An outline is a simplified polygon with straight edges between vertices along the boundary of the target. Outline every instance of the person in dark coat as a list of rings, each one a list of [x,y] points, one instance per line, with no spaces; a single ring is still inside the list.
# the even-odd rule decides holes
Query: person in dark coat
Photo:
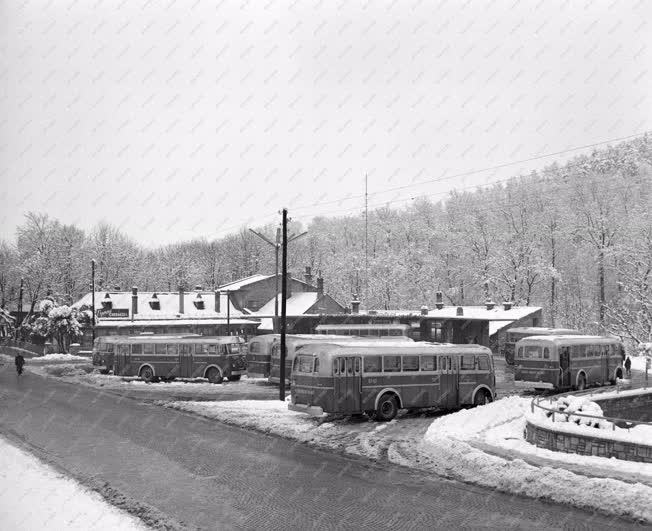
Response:
[[[626,370],[626,374],[628,379],[631,378],[631,360],[629,356],[628,355],[624,364]]]
[[[25,363],[24,357],[23,357],[20,353],[15,356],[15,362],[16,368],[18,375],[21,375],[23,371],[23,367]]]

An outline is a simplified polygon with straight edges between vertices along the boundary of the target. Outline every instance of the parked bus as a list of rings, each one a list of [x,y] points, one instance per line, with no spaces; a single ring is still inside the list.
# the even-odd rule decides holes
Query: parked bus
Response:
[[[582,335],[582,333],[573,329],[538,327],[515,327],[507,330],[506,333],[505,343],[502,352],[505,360],[508,365],[514,365],[515,344],[520,340],[526,337],[535,336],[562,335]]]
[[[158,379],[205,377],[212,383],[221,383],[224,377],[236,382],[246,371],[246,345],[243,339],[238,336],[168,336],[144,335],[142,336],[121,336],[103,337],[96,340],[93,355],[93,363],[102,365],[105,370],[113,370],[113,375],[126,376],[138,376],[147,381]]]
[[[247,358],[247,372],[249,376],[268,378],[270,374],[272,347],[275,342],[280,340],[280,334],[266,334],[262,335],[254,336],[248,341]]]
[[[437,344],[421,342],[408,343],[367,342],[363,343],[318,344],[306,345],[298,352],[293,363],[290,409],[316,415],[325,413],[346,414],[366,414],[382,421],[389,421],[395,417],[399,409],[436,408],[451,410],[467,405],[485,404],[495,399],[495,376],[492,356],[489,348],[478,345]]]
[[[560,335],[558,336],[533,336],[522,339],[516,343],[515,376],[516,387],[527,388],[560,390],[577,389],[581,390],[591,385],[615,384],[616,379],[623,377],[623,359],[624,347],[619,339],[599,336]]]
[[[315,331],[318,334],[334,335],[357,336],[372,338],[395,339],[393,338],[403,339],[409,337],[411,328],[406,324],[356,324],[321,324],[316,326]]]

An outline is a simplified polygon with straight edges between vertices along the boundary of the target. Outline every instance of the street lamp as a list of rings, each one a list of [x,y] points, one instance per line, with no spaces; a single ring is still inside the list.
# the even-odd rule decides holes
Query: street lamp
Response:
[[[274,242],[262,234],[252,229],[249,229],[250,231],[275,248],[275,280],[276,284],[275,293],[275,317],[278,317],[279,313],[278,303],[279,289],[279,252],[282,246],[281,237],[281,229],[279,226],[276,231],[276,241]],[[307,234],[307,231],[306,231],[297,235],[292,235],[288,238],[287,243],[297,239]]]

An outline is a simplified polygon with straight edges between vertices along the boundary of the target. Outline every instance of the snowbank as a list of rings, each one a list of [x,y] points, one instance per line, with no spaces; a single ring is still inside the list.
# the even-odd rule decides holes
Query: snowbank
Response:
[[[513,458],[513,451],[507,450],[507,458],[486,453],[480,443],[498,444],[505,438],[530,446],[523,439],[524,415],[530,408],[531,399],[512,396],[488,405],[441,416],[433,421],[428,418],[400,418],[388,423],[380,423],[342,419],[332,421],[325,417],[316,418],[287,410],[286,405],[279,401],[195,402],[164,402],[165,406],[202,415],[232,424],[355,455],[388,461],[435,474],[504,491],[652,522],[652,486],[601,477],[589,477],[562,468],[565,462],[576,462],[580,456],[565,455],[552,466],[535,466],[520,458]],[[608,473],[622,467],[622,462],[593,457],[594,461],[584,461],[588,465],[611,461],[612,467],[604,466],[601,470]],[[627,463],[623,466],[634,465],[641,470],[641,463]]]
[[[74,481],[60,474],[31,455],[11,445],[0,437],[0,526],[4,529],[26,530],[30,529],[101,530],[141,530],[148,529],[140,521],[106,503],[99,494],[87,490]]]
[[[38,357],[30,358],[27,363],[47,363],[55,361],[78,362],[83,363],[87,363],[91,362],[91,357],[60,353],[54,353]]]

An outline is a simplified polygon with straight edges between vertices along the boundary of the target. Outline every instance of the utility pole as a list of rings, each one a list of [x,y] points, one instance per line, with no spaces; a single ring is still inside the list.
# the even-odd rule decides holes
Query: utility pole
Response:
[[[226,305],[227,303],[227,335],[229,336],[231,335],[230,324],[230,291],[226,289],[227,300]]]
[[[366,308],[368,308],[368,243],[368,176],[369,175],[365,174],[365,288],[364,303]]]
[[[285,207],[282,212],[282,277],[281,316],[280,358],[280,381],[279,397],[281,401],[285,401],[285,375],[286,353],[286,314],[287,276],[287,210]]]
[[[19,296],[17,321],[18,325],[16,331],[16,339],[19,339],[19,333],[22,341],[22,330],[21,332],[22,324],[23,298],[23,292],[24,280],[22,277],[20,280]]]
[[[92,317],[91,321],[92,329],[92,342],[94,345],[95,336],[96,316],[95,318],[96,313],[95,302],[95,269],[96,263],[93,258],[91,261],[91,279],[92,301]]]

